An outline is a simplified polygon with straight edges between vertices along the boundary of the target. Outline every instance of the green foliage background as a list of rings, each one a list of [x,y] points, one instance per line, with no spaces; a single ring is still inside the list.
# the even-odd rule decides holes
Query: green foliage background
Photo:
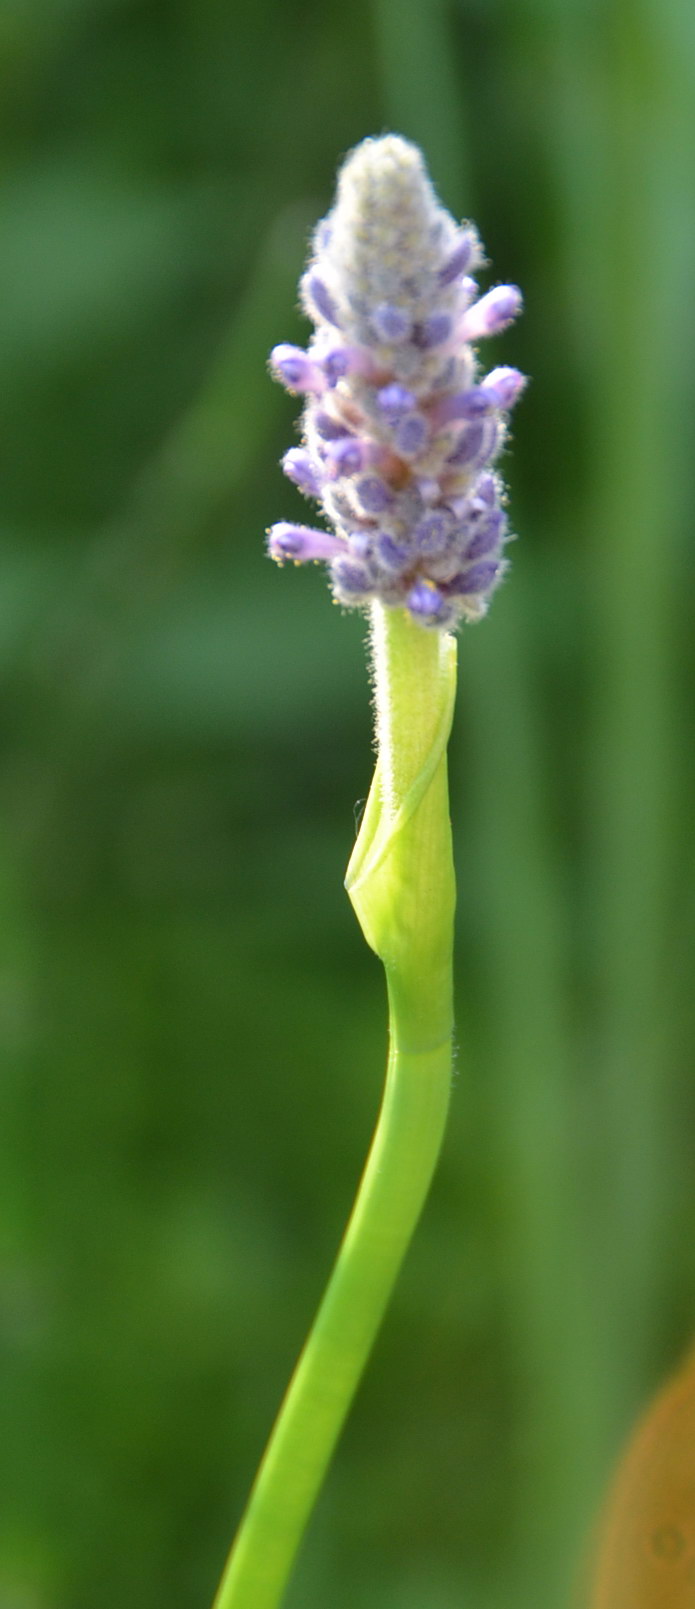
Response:
[[[459,1056],[450,1133],[437,1183],[288,1596],[288,1609],[555,1609],[575,1591],[600,1490],[634,1413],[695,1332],[694,1011],[689,969],[695,935],[692,753],[695,29],[690,0],[147,0],[6,0],[0,18],[2,165],[0,176],[0,660],[2,667],[0,998],[1,1609],[201,1609],[209,1602],[262,1445],[336,1248],[376,1112],[385,1052],[384,988],[340,887],[372,761],[361,621],[330,609],[320,572],[277,571],[263,556],[263,527],[301,508],[276,466],[297,411],[264,371],[269,346],[303,335],[294,292],[310,225],[328,206],[337,161],[362,136],[391,127],[421,142],[444,202],[478,221],[497,277],[524,285],[528,313],[494,356],[532,373],[508,465],[518,543],[512,575],[484,627],[464,632],[451,784],[460,886],[458,965]]]

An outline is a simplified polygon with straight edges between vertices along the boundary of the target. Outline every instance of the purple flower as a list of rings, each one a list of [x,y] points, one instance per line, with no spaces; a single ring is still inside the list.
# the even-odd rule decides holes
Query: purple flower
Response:
[[[413,413],[408,415],[400,421],[395,432],[394,443],[397,452],[405,459],[412,459],[420,453],[426,442],[428,434],[427,420],[420,413]]]
[[[431,410],[432,423],[438,428],[458,420],[473,420],[490,413],[496,405],[496,395],[482,385],[470,387],[464,391],[443,396],[437,399]]]
[[[411,557],[408,546],[403,543],[398,543],[387,531],[381,531],[376,539],[375,546],[375,555],[378,561],[390,572],[394,571],[401,572],[407,568]]]
[[[419,325],[415,327],[414,338],[417,344],[424,349],[440,346],[448,342],[452,334],[453,322],[451,314],[444,312],[433,312]]]
[[[486,558],[500,548],[505,524],[505,517],[501,509],[497,508],[490,511],[488,517],[473,525],[466,549],[466,556],[469,561]]]
[[[467,426],[460,435],[456,447],[447,457],[447,465],[454,466],[459,469],[477,462],[482,462],[487,444],[487,422],[477,421]]]
[[[301,348],[284,343],[273,349],[270,355],[270,363],[278,378],[291,392],[313,392],[318,395],[325,387],[325,378],[319,365],[308,356]]]
[[[301,284],[303,304],[316,329],[306,350],[285,344],[273,349],[271,367],[285,387],[304,396],[304,446],[290,450],[282,461],[286,473],[307,495],[319,499],[333,532],[280,523],[269,531],[269,551],[279,560],[326,562],[336,600],[349,607],[366,607],[375,599],[390,607],[405,608],[423,628],[442,630],[481,616],[506,567],[502,549],[507,538],[501,482],[490,469],[505,440],[508,414],[526,383],[518,370],[505,366],[480,374],[474,344],[507,328],[522,308],[517,287],[501,285],[481,296],[472,277],[484,259],[473,225],[459,228],[437,202],[417,147],[394,135],[365,141],[349,156],[340,174],[335,206],[315,231],[313,256]]]
[[[342,552],[342,544],[338,538],[328,533],[308,527],[280,522],[270,528],[268,532],[268,545],[271,556],[280,562],[291,560],[298,562],[333,559]]]
[[[450,623],[450,617],[445,597],[432,580],[423,578],[416,581],[407,594],[406,602],[412,616],[423,624],[445,625]]]
[[[303,281],[302,288],[309,315],[315,319],[317,316],[331,324],[339,327],[340,323],[337,306],[335,300],[324,281],[317,273],[310,272]]]
[[[417,402],[414,393],[398,383],[391,383],[378,391],[376,400],[387,418],[398,420],[403,414],[413,410]]]
[[[520,313],[523,303],[521,292],[514,286],[499,286],[487,293],[466,312],[463,321],[463,332],[466,339],[472,341],[498,334],[508,326]]]
[[[409,339],[412,329],[412,321],[407,312],[404,308],[390,303],[379,303],[373,310],[371,317],[371,323],[375,334],[380,341],[386,344],[399,344]]]
[[[350,436],[344,436],[338,440],[330,443],[327,449],[327,456],[332,472],[336,476],[350,476],[356,474],[365,467],[370,445]]]
[[[323,353],[320,364],[329,386],[333,387],[343,378],[350,374],[359,374],[372,381],[378,376],[379,371],[371,355],[364,349],[356,346],[334,345]]]
[[[305,449],[297,448],[288,450],[282,460],[282,465],[285,475],[307,496],[316,498],[320,496],[321,484],[321,477],[319,468]]]
[[[456,576],[450,584],[452,590],[464,594],[484,594],[494,583],[499,573],[500,567],[499,563],[488,561],[475,564],[467,571],[461,575]]]
[[[362,477],[356,486],[356,490],[360,506],[366,514],[382,514],[393,501],[393,494],[384,480],[374,475]]]
[[[464,275],[471,266],[475,266],[480,259],[481,253],[477,236],[473,230],[469,229],[460,234],[459,238],[454,244],[448,257],[438,272],[438,280],[440,285],[445,286],[449,285],[454,281]]]
[[[349,604],[363,604],[370,600],[373,579],[368,565],[353,559],[349,556],[338,556],[332,566],[332,576],[336,595],[340,601]]]
[[[490,371],[483,381],[481,389],[494,396],[496,406],[504,411],[508,411],[515,404],[526,385],[526,377],[516,369],[508,367],[500,367]]]
[[[413,543],[419,555],[434,554],[440,554],[446,547],[454,525],[454,519],[450,513],[442,509],[435,509],[423,517],[416,526],[413,533]]]

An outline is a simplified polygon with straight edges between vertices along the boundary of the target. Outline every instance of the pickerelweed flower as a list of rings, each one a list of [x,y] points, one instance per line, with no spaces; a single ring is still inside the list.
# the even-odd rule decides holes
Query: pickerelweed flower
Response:
[[[419,150],[401,137],[366,138],[348,157],[340,173],[335,207],[316,229],[311,261],[301,283],[302,304],[316,327],[306,351],[286,343],[273,348],[271,370],[290,392],[304,394],[303,445],[286,453],[283,470],[305,495],[319,502],[332,531],[281,522],[268,531],[269,551],[278,561],[325,561],[335,597],[342,605],[362,607],[374,601],[407,610],[414,622],[440,630],[480,618],[508,565],[503,552],[509,537],[502,484],[493,467],[505,440],[508,414],[524,387],[524,375],[508,366],[480,375],[475,344],[504,330],[520,313],[523,297],[514,285],[501,285],[479,296],[474,273],[484,262],[480,241],[473,225],[459,227],[437,201]]]
[[[427,1194],[442,1143],[452,1080],[455,879],[447,777],[447,747],[455,704],[457,641],[447,628],[482,615],[505,566],[506,523],[500,482],[492,467],[504,438],[507,414],[525,382],[515,368],[478,374],[474,343],[503,329],[521,309],[518,289],[503,285],[479,297],[472,275],[483,259],[474,228],[459,228],[436,201],[419,150],[397,136],[364,140],[341,169],[335,208],[316,230],[312,260],[302,282],[302,300],[316,328],[307,350],[283,344],[272,351],[273,370],[291,391],[305,395],[303,445],[285,454],[287,475],[323,508],[332,530],[281,523],[269,532],[270,552],[278,560],[325,561],[336,601],[368,609],[377,752],[376,769],[344,883],[366,940],[384,964],[389,1008],[389,1056],[383,1100],[359,1189],[330,1279],[285,1395],[221,1581],[213,1609],[278,1609],[302,1537]]]

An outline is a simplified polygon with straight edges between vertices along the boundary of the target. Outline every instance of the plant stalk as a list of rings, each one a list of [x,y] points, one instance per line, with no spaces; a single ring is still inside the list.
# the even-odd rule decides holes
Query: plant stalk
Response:
[[[281,1600],[296,1554],[427,1194],[441,1146],[450,1090],[452,1046],[452,966],[454,887],[446,776],[446,744],[451,722],[455,676],[454,640],[410,623],[405,613],[374,606],[372,637],[378,748],[376,776],[346,882],[367,939],[384,961],[388,985],[390,1047],[385,1088],[377,1126],[353,1211],[326,1291],[283,1402],[215,1599],[214,1609],[275,1609]]]

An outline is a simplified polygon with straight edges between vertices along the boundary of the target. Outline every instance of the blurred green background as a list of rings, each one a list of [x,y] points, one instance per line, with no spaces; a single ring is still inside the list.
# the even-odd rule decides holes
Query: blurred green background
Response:
[[[695,1012],[689,972],[695,932],[692,733],[695,272],[695,10],[682,0],[151,0],[5,0],[0,17],[0,373],[2,764],[0,794],[1,1239],[0,1609],[206,1609],[274,1412],[337,1247],[377,1109],[385,1050],[384,986],[340,887],[372,765],[362,620],[331,609],[319,570],[280,572],[263,557],[263,527],[302,508],[276,463],[293,438],[296,409],[265,373],[269,346],[304,335],[295,295],[309,227],[328,207],[337,161],[362,136],[392,127],[421,143],[444,203],[477,220],[497,277],[525,287],[527,315],[491,354],[532,374],[507,465],[519,542],[512,575],[484,627],[464,631],[451,781],[459,877],[458,1066],[450,1131],[438,1179],[290,1589],[286,1609],[551,1609],[571,1602],[606,1475],[634,1414],[695,1333]]]

